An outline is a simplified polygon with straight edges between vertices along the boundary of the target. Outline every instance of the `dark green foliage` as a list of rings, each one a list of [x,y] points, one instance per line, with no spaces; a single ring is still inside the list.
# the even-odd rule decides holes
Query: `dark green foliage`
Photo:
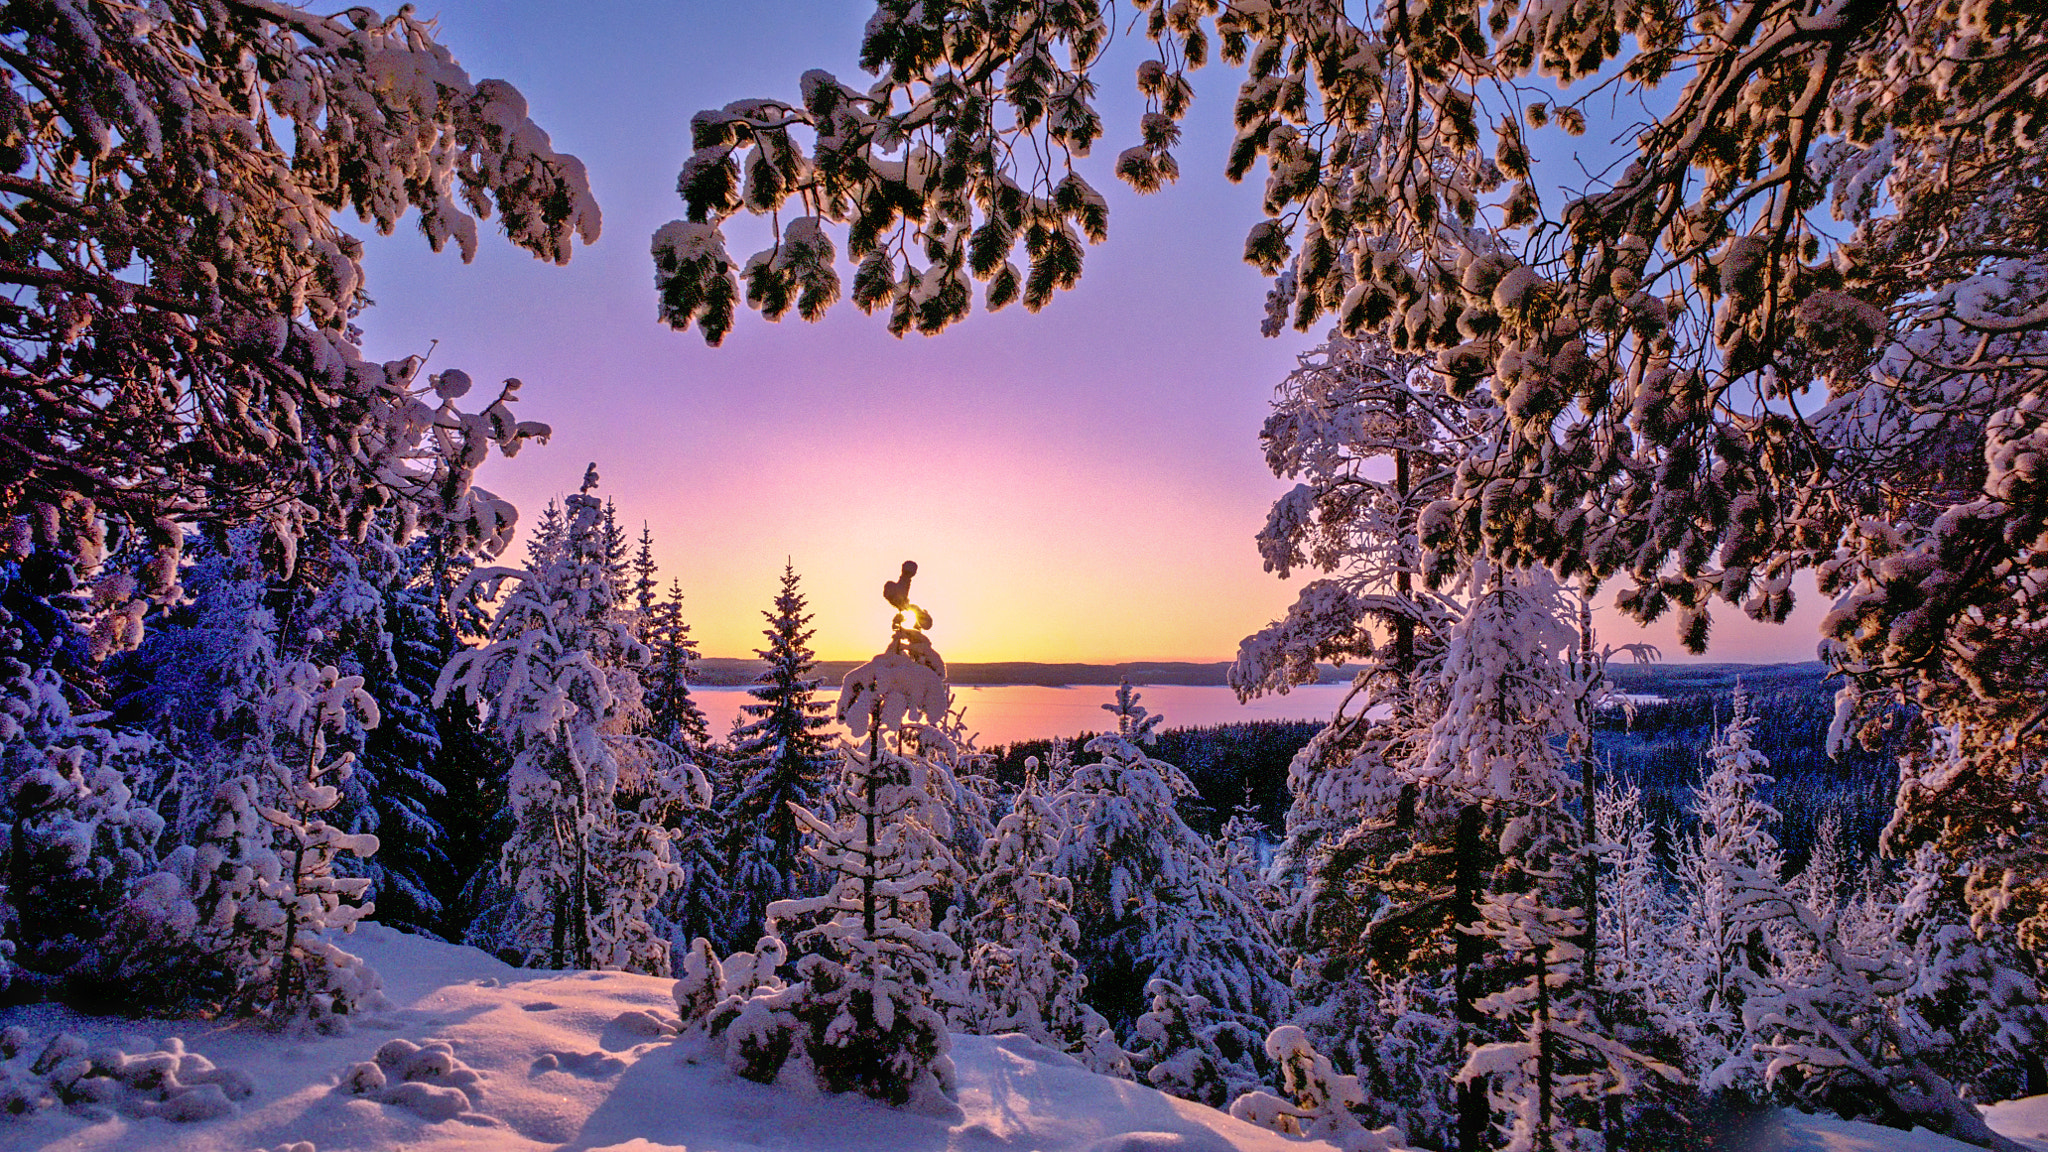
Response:
[[[1826,755],[1826,736],[1833,714],[1833,684],[1824,681],[1818,664],[1745,667],[1741,674],[1757,719],[1754,746],[1768,759],[1774,779],[1761,791],[1761,799],[1781,814],[1777,832],[1791,873],[1803,868],[1819,824],[1829,811],[1836,812],[1853,858],[1874,856],[1880,832],[1890,817],[1897,786],[1896,749],[1845,748],[1836,759]],[[1639,785],[1653,828],[1682,830],[1716,725],[1727,721],[1726,676],[1679,666],[1641,688],[1665,699],[1602,713],[1595,722],[1594,748],[1603,776]],[[1660,843],[1660,852],[1668,861],[1670,844]]]
[[[697,754],[711,740],[706,717],[691,696],[689,686],[698,657],[697,646],[683,612],[683,595],[680,582],[673,582],[667,598],[654,602],[651,592],[643,594],[642,640],[651,650],[652,662],[643,677],[649,734],[686,753]]]
[[[751,693],[758,703],[742,706],[748,721],[733,731],[731,769],[736,790],[718,814],[719,825],[728,830],[727,856],[739,908],[722,947],[736,948],[759,937],[766,906],[774,900],[810,895],[820,884],[814,865],[802,853],[803,836],[789,805],[793,803],[816,809],[823,803],[830,765],[822,729],[829,723],[828,706],[815,698],[821,682],[812,675],[815,656],[807,644],[814,633],[794,568],[786,565],[774,607],[765,613],[767,646],[757,652],[770,666]]]
[[[1253,721],[1206,726],[1160,729],[1150,754],[1181,767],[1199,792],[1197,797],[1183,798],[1178,807],[1181,817],[1199,831],[1212,835],[1248,795],[1255,807],[1254,818],[1268,830],[1279,828],[1288,802],[1286,787],[1288,766],[1293,757],[1323,725],[1313,721]],[[1027,757],[1037,756],[1042,764],[1049,760],[1050,740],[1030,740],[995,748],[989,775],[1009,789],[1022,785]],[[1086,732],[1073,741],[1075,764],[1094,763],[1100,755],[1082,751],[1094,734]]]

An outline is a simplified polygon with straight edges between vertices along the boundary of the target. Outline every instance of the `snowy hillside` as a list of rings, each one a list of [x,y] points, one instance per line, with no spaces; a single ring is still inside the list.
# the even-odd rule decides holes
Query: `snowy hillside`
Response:
[[[512,969],[482,953],[366,924],[354,939],[358,951],[384,974],[391,1007],[361,1019],[348,1035],[289,1037],[248,1025],[109,1020],[41,1004],[0,1012],[0,1027],[25,1029],[32,1042],[0,1067],[0,1095],[41,1080],[30,1072],[50,1037],[69,1031],[101,1056],[110,1044],[134,1058],[153,1052],[182,1055],[176,1071],[131,1077],[136,1084],[101,1103],[102,1119],[56,1103],[32,1115],[0,1119],[0,1149],[114,1152],[144,1148],[169,1152],[352,1152],[572,1149],[582,1152],[841,1152],[956,1149],[1115,1152],[1316,1152],[1329,1146],[1281,1137],[1152,1089],[1086,1072],[1072,1060],[1019,1037],[955,1037],[959,1103],[898,1110],[787,1084],[767,1087],[735,1078],[715,1062],[692,1063],[693,1048],[668,1036],[661,1022],[673,1019],[669,981],[619,973],[552,973]],[[1967,1147],[1920,1131],[1910,1134],[1829,1119],[1788,1115],[1756,1152],[1950,1152]],[[2015,1137],[2048,1133],[2048,1098],[2000,1106],[1993,1118]],[[241,1097],[225,1115],[179,1122],[161,1113],[217,1111],[221,1096]]]
[[[78,1152],[248,1152],[252,1149],[333,1152],[571,1149],[626,1152],[968,1149],[1231,1152],[1316,1149],[1142,1086],[1090,1074],[1073,1061],[1020,1038],[957,1037],[952,1053],[959,1069],[959,1105],[900,1110],[792,1086],[763,1086],[733,1077],[717,1061],[699,1065],[659,1024],[673,1019],[672,981],[617,973],[549,973],[513,969],[480,952],[365,924],[351,946],[383,974],[391,1008],[364,1018],[344,1037],[285,1037],[251,1026],[105,1020],[42,1004],[0,1012],[0,1027],[21,1026],[34,1040],[0,1068],[0,1093],[22,1081],[51,1035],[68,1030],[94,1048],[112,1043],[131,1055],[180,1049],[245,1078],[249,1091],[228,1117],[182,1122],[135,1114],[162,1108],[141,1090],[102,1105],[115,1115],[94,1122],[58,1104],[32,1116],[0,1120],[0,1149]],[[382,1051],[384,1087],[368,1090],[362,1066]],[[201,1080],[194,1060],[174,1082]],[[192,1090],[196,1100],[213,1098],[215,1084]],[[421,1079],[404,1083],[408,1064]]]

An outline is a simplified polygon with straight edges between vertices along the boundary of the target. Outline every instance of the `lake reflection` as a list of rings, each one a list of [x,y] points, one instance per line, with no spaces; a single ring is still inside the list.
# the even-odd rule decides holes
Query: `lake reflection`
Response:
[[[970,727],[979,733],[982,747],[1053,736],[1073,736],[1085,731],[1100,732],[1114,723],[1102,706],[1114,700],[1115,688],[1106,686],[1055,687],[1027,686],[956,686],[953,690],[956,708],[963,708]],[[1326,720],[1349,688],[1349,684],[1300,686],[1285,696],[1266,696],[1241,705],[1227,686],[1139,685],[1140,703],[1149,711],[1163,716],[1162,727],[1189,727],[1258,720]],[[723,736],[742,705],[752,701],[744,688],[692,688],[692,694],[706,714],[713,732]],[[836,686],[820,693],[820,699],[836,704]]]

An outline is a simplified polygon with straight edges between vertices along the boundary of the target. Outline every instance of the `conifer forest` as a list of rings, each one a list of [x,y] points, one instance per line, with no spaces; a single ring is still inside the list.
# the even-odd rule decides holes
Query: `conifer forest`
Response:
[[[2048,1152],[2048,10],[2020,0],[876,0],[838,75],[765,36],[749,42],[782,80],[633,131],[669,154],[675,219],[623,241],[649,260],[638,324],[711,364],[811,332],[880,329],[910,345],[1048,325],[1122,226],[1186,185],[1243,184],[1249,216],[1175,227],[1176,244],[1238,252],[1262,287],[1240,339],[1287,348],[1288,371],[1230,386],[1266,404],[1239,444],[1275,494],[1240,543],[1292,600],[1279,610],[1130,600],[1129,613],[1236,614],[1226,681],[1240,702],[1341,682],[1341,704],[1310,719],[1177,724],[1148,682],[1087,689],[1087,732],[984,740],[948,671],[950,589],[1012,570],[1096,578],[1022,552],[966,573],[913,546],[861,580],[860,655],[843,676],[806,526],[730,509],[787,556],[737,622],[696,588],[732,556],[588,463],[543,503],[496,494],[573,419],[428,349],[377,360],[379,245],[419,246],[474,267],[468,314],[556,306],[495,291],[484,270],[508,248],[555,266],[591,260],[617,180],[556,145],[539,78],[479,79],[430,14],[272,0],[0,0],[0,1149],[685,1151],[826,1149],[1439,1152]],[[1134,486],[1075,513],[1128,535],[1087,567],[1136,571],[1145,508]],[[1780,664],[1703,664],[1735,624],[1791,634]],[[713,718],[700,661],[753,657],[738,719]],[[931,449],[889,467],[951,477],[954,416],[902,413]],[[1163,295],[1195,290],[1165,247],[1133,256]],[[883,515],[937,543],[953,526],[915,506]],[[865,473],[819,499],[855,517]],[[682,5],[706,32],[746,6]],[[1019,607],[1048,631],[1076,609]]]

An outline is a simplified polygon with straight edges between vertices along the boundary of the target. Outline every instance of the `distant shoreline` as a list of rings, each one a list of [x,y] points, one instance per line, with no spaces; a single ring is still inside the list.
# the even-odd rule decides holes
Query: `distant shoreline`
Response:
[[[1229,663],[1158,662],[1154,661],[1104,665],[1071,663],[1000,662],[994,663],[949,663],[947,680],[954,685],[974,687],[1015,686],[1067,687],[1114,686],[1127,676],[1134,685],[1226,686]],[[737,687],[753,684],[768,665],[764,660],[706,656],[697,663],[693,683],[707,687]],[[812,674],[835,685],[857,661],[818,661]],[[1324,682],[1348,681],[1350,673],[1327,668]]]
[[[958,687],[1026,686],[1055,687],[1114,686],[1127,677],[1135,686],[1227,686],[1230,663],[1150,661],[1113,664],[1013,662],[949,664],[948,681]],[[1613,682],[1629,691],[1654,686],[1665,691],[1720,691],[1740,680],[1754,687],[1779,680],[1818,678],[1826,671],[1818,662],[1776,664],[1672,663],[1643,665],[1619,664],[1610,667]],[[751,686],[768,666],[765,660],[708,656],[698,661],[692,683],[706,688]],[[814,667],[814,676],[834,686],[857,661],[819,661]],[[1317,683],[1346,683],[1356,669],[1321,665]]]

